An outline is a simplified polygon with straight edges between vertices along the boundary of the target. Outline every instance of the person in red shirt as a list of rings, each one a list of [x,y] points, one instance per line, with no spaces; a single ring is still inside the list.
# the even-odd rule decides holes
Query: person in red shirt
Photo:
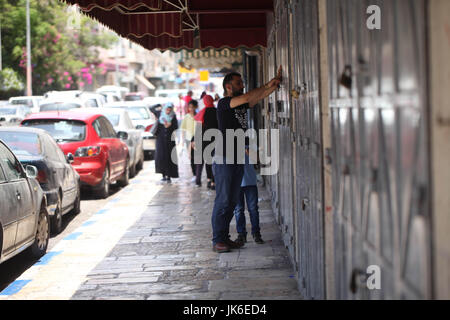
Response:
[[[212,96],[208,95],[205,95],[202,100],[203,100],[205,107],[201,110],[198,113],[194,118],[196,121],[201,122],[202,126],[202,136],[210,129],[218,129],[217,113]],[[200,164],[196,164],[196,184],[199,188],[201,185],[201,180],[203,165],[205,165],[207,176],[208,181],[207,188],[211,190],[215,190],[215,186],[214,177],[211,164],[206,163],[202,156],[202,161]],[[210,142],[208,141],[203,141],[202,146],[198,146],[200,147],[203,155],[206,148],[215,141]]]
[[[185,97],[183,97],[184,104],[183,111],[183,115],[186,114],[188,114],[188,110],[187,109],[189,103],[193,98],[192,99],[193,93],[190,89]]]

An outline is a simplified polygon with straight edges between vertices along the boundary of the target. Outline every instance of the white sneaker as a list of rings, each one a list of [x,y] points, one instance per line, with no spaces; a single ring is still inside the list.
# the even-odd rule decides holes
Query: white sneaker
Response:
[[[191,178],[191,182],[195,182],[196,181],[196,177],[195,176]]]

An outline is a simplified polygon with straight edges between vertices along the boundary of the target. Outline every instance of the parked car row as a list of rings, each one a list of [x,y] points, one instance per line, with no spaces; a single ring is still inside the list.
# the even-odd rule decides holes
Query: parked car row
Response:
[[[122,186],[128,185],[130,177],[143,167],[144,155],[142,134],[132,122],[125,108],[81,108],[68,111],[50,111],[30,114],[17,126],[0,127],[0,199],[0,243],[0,263],[27,249],[34,257],[39,257],[46,252],[50,233],[58,233],[62,231],[62,216],[68,213],[79,214],[80,204],[82,188],[93,190],[101,199],[109,196],[111,184],[116,183]]]
[[[153,114],[149,111],[149,107],[155,102],[149,97],[145,97],[142,92],[130,93],[127,88],[112,86],[103,86],[95,92],[86,92],[79,90],[49,91],[43,96],[21,97],[11,97],[7,106],[0,107],[0,126],[5,126],[16,125],[26,118],[31,113],[54,111],[66,111],[78,109],[82,110],[94,108],[97,108],[99,113],[104,113],[108,117],[106,108],[121,108],[128,111],[134,129],[140,130],[143,142],[144,155],[150,158],[155,154],[155,137],[150,133],[150,129],[157,120]],[[141,155],[137,151],[136,156],[133,149],[132,154],[130,168],[132,176],[136,165],[140,165],[140,159]],[[162,98],[158,98],[157,104],[167,102]],[[132,140],[128,140],[128,146],[133,147]],[[135,141],[138,133],[134,132],[132,135]],[[124,99],[137,101],[122,101]],[[126,130],[132,130],[129,126]]]
[[[97,113],[85,112],[79,111],[45,112],[30,115],[21,124],[26,127],[40,128],[50,133],[68,158],[80,176],[81,185],[92,189],[102,198],[106,198],[109,194],[110,184],[116,182],[123,186],[128,185],[130,156],[126,143],[122,141],[128,139],[128,134],[122,131],[117,134],[110,121],[104,116]]]

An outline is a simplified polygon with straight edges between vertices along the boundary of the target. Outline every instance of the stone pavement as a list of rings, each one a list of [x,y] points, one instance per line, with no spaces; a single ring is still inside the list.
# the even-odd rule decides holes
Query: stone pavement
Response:
[[[139,220],[131,227],[104,260],[89,273],[87,280],[71,299],[107,299],[111,298],[128,299],[295,299],[301,299],[293,270],[281,238],[281,232],[270,207],[270,200],[263,200],[259,202],[261,232],[266,244],[255,244],[250,234],[244,248],[227,253],[219,254],[212,251],[211,215],[215,192],[207,190],[205,186],[198,188],[191,184],[190,167],[180,165],[180,180],[170,185],[165,185],[151,201]],[[237,235],[233,218],[231,229],[233,240]],[[262,188],[260,197],[269,198]],[[247,231],[251,230],[247,212]]]
[[[59,243],[42,260],[27,271],[9,288],[0,294],[0,299],[72,299],[76,300],[109,299],[153,300],[158,299],[221,299],[226,300],[301,299],[294,272],[281,238],[281,232],[272,213],[267,195],[260,187],[260,215],[261,233],[266,243],[259,246],[250,236],[244,248],[227,253],[219,254],[212,251],[211,214],[215,193],[204,188],[197,188],[192,184],[189,165],[180,165],[180,178],[169,185],[159,183],[160,175],[154,175],[154,165],[152,161],[148,167],[135,178],[129,186],[123,190],[79,230]],[[232,240],[236,237],[234,218],[231,226]],[[247,230],[251,230],[248,217]]]

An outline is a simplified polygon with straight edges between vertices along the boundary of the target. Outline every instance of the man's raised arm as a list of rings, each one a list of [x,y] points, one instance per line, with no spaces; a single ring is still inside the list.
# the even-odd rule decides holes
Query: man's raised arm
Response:
[[[278,70],[277,77],[276,77],[263,86],[259,88],[254,89],[243,95],[232,98],[230,102],[230,108],[234,108],[247,103],[252,107],[255,105],[261,100],[265,98],[275,91],[279,86],[282,80],[282,67],[280,66]]]

